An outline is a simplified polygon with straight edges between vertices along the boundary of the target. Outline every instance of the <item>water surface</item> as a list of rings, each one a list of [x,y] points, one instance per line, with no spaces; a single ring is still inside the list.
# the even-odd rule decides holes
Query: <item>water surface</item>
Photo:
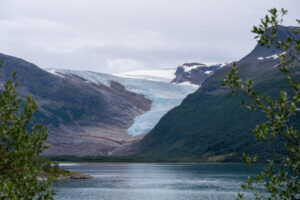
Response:
[[[74,180],[55,183],[54,187],[57,194],[55,199],[74,200],[88,199],[93,200],[99,199],[104,200],[189,200],[197,200],[201,199],[208,200],[223,200],[236,198],[237,193],[241,191],[240,185],[244,182],[247,176],[256,174],[261,170],[262,166],[257,165],[249,168],[242,164],[112,164],[86,163],[74,164],[64,164],[65,168],[90,175],[95,178],[87,180]]]

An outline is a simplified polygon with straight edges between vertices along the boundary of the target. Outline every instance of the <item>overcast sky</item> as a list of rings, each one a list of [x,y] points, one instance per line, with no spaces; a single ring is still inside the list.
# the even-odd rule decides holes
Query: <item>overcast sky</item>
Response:
[[[253,25],[257,25],[268,9],[272,7],[285,8],[290,11],[285,21],[285,25],[295,25],[295,19],[300,17],[300,0],[153,0],[0,0],[0,52],[22,58],[34,63],[41,67],[99,71],[102,72],[113,73],[145,68],[166,68],[175,67],[185,62],[193,62],[216,63],[240,59],[252,50],[256,43],[250,31]]]

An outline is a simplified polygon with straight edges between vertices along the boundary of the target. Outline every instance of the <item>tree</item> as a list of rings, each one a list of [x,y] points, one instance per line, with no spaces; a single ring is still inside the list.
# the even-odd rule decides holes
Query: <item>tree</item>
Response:
[[[258,176],[254,177],[248,177],[247,184],[243,184],[241,188],[253,191],[256,199],[300,199],[300,179],[299,175],[300,169],[300,136],[299,131],[292,125],[293,117],[299,116],[300,106],[300,77],[299,68],[300,40],[294,36],[300,33],[300,29],[296,27],[293,28],[293,34],[289,34],[287,38],[283,40],[278,39],[277,30],[278,26],[282,21],[282,17],[288,12],[283,9],[279,11],[275,8],[269,10],[269,14],[264,17],[258,27],[254,26],[252,32],[256,34],[256,38],[260,45],[268,48],[275,47],[283,52],[279,56],[277,68],[284,76],[286,80],[285,85],[272,88],[277,92],[279,92],[278,97],[274,97],[274,95],[260,94],[252,80],[243,80],[238,75],[238,68],[234,62],[232,69],[223,82],[223,86],[229,86],[234,96],[237,92],[241,92],[248,96],[249,102],[241,102],[248,110],[259,110],[264,114],[266,121],[262,124],[256,126],[253,133],[258,141],[266,140],[270,138],[276,138],[283,141],[283,147],[287,153],[286,155],[279,155],[279,163],[275,165],[273,160],[269,160],[268,164]],[[256,161],[258,157],[250,157],[244,154],[243,159],[250,167],[250,163]],[[243,195],[239,193],[238,198],[243,199]],[[300,24],[300,19],[296,22]]]
[[[27,96],[25,101],[18,97],[16,90],[17,84],[15,81],[16,77],[16,73],[13,73],[12,77],[5,82],[3,90],[0,94],[0,199],[10,199],[14,200],[25,199],[52,199],[53,192],[50,188],[50,182],[49,182],[38,177],[41,166],[37,161],[39,153],[41,153],[47,146],[43,146],[43,142],[47,139],[46,128],[39,124],[34,124],[32,117],[34,112],[37,108],[37,105],[31,96]]]

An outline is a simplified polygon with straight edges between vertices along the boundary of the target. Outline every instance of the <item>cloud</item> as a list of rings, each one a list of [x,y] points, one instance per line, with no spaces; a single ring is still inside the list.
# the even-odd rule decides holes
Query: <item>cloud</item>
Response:
[[[25,0],[0,0],[0,51],[7,54],[14,55],[35,63],[42,67],[52,67],[117,73],[123,71],[144,68],[176,67],[183,62],[221,62],[239,59],[249,52],[256,44],[250,31],[253,25],[258,24],[260,19],[268,9],[275,6],[279,8],[283,6],[290,11],[285,24],[292,24],[297,17],[300,2],[296,0],[287,1],[283,0],[247,0],[243,1],[237,0],[212,0],[208,1],[190,0],[153,0],[149,1],[133,0],[57,0],[47,1]]]
[[[108,69],[108,71],[114,71],[123,72],[130,71],[138,69],[143,69],[144,67],[143,63],[137,60],[131,59],[124,58],[126,59],[119,58],[115,58],[117,59],[109,59],[106,61],[106,65]]]

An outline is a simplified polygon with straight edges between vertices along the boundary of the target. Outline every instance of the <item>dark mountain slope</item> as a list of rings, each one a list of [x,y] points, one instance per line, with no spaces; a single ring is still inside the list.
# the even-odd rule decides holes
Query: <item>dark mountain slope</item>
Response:
[[[239,161],[242,152],[259,154],[263,160],[271,155],[271,148],[264,143],[256,143],[251,131],[257,123],[261,123],[264,119],[263,115],[258,112],[250,112],[241,106],[240,101],[246,97],[239,95],[233,98],[229,98],[230,92],[221,86],[221,82],[225,77],[225,72],[230,72],[231,66],[227,65],[208,78],[196,92],[190,95],[183,101],[181,105],[174,109],[164,116],[156,126],[139,144],[140,152],[140,156],[144,156],[151,160],[178,161],[194,161],[198,160],[211,161]],[[255,87],[260,88],[260,91],[271,94],[275,94],[277,89],[265,89],[265,88],[284,84],[283,78],[276,66],[277,64],[276,54],[282,53],[272,48],[268,49],[257,46],[251,53],[237,63],[240,76],[245,79],[252,78],[256,83]],[[293,121],[294,125],[300,128],[300,117],[297,115]],[[271,141],[272,146],[276,148],[280,141]],[[289,34],[289,31],[282,31],[281,36]],[[277,148],[279,152],[284,153],[279,149]],[[280,29],[285,29],[281,26]]]
[[[150,108],[151,101],[142,96],[125,90],[124,86],[112,81],[110,87],[100,84],[94,84],[74,75],[51,74],[24,60],[2,54],[0,54],[0,58],[3,62],[1,73],[0,85],[3,85],[4,81],[8,79],[13,71],[17,71],[18,93],[23,96],[32,94],[39,106],[38,110],[35,114],[35,120],[49,126],[49,142],[52,146],[48,153],[53,154],[93,155],[102,155],[113,150],[115,147],[119,147],[125,141],[134,139],[126,134],[126,129],[130,127],[137,115],[141,114]]]

